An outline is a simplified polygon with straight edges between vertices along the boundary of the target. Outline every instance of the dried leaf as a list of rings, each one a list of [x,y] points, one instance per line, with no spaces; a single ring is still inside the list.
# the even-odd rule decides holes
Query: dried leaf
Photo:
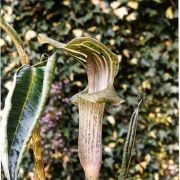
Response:
[[[117,9],[120,5],[121,3],[118,1],[113,1],[113,3],[112,1],[110,5],[112,9]]]
[[[28,30],[25,35],[25,40],[28,41],[29,41],[37,36],[37,33],[36,32],[32,30]]]
[[[138,13],[134,12],[130,14],[126,17],[127,22],[128,21],[132,21],[136,20],[137,16],[137,14]]]
[[[129,1],[127,5],[131,8],[136,10],[138,7],[138,2],[136,1]]]
[[[122,7],[114,10],[114,14],[117,16],[121,19],[124,19],[122,18],[128,14],[128,12],[126,7]]]
[[[167,8],[166,13],[166,17],[169,19],[173,19],[173,11],[172,6],[171,6]]]
[[[4,40],[2,39],[0,39],[0,47],[3,48],[1,47],[6,46],[6,44]]]
[[[83,33],[84,32],[80,29],[75,29],[74,28],[73,33],[75,36],[76,37],[81,37]]]
[[[128,49],[124,49],[123,51],[123,55],[128,58],[130,57],[129,52],[129,50]]]

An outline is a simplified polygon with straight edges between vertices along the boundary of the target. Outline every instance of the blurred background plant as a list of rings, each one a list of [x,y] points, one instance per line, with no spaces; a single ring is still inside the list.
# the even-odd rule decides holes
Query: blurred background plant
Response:
[[[177,1],[169,0],[132,0],[134,1],[122,0],[117,1],[87,0],[74,1],[66,0],[59,1],[51,0],[28,0],[30,1],[23,0],[19,1],[15,0],[5,0],[1,2],[1,12],[5,18],[15,29],[20,35],[25,42],[25,46],[30,58],[30,63],[33,64],[38,62],[42,53],[52,54],[55,50],[49,45],[40,46],[37,41],[37,34],[43,32],[55,39],[62,42],[67,42],[76,37],[85,36],[90,36],[99,40],[115,53],[119,55],[120,65],[118,75],[115,80],[115,87],[119,95],[127,101],[119,107],[106,106],[105,115],[103,122],[103,163],[101,171],[100,179],[105,179],[112,180],[117,179],[120,168],[123,147],[128,128],[128,124],[131,114],[141,95],[144,97],[144,104],[140,111],[136,142],[129,174],[129,179],[136,180],[146,179],[150,180],[167,179],[171,179],[178,180],[178,73],[178,46]],[[79,162],[77,151],[78,125],[78,116],[77,107],[71,104],[69,98],[76,93],[82,90],[86,85],[87,81],[85,71],[81,65],[76,61],[68,56],[64,57],[63,53],[59,51],[59,55],[56,73],[50,96],[45,113],[40,121],[41,125],[42,143],[44,151],[44,156],[45,168],[47,179],[69,179],[78,180],[83,179],[83,172]],[[4,105],[4,100],[12,81],[12,76],[15,71],[20,65],[19,58],[10,38],[6,33],[3,32],[0,40],[1,52],[1,78],[2,82],[1,87],[1,109]],[[28,151],[25,156],[21,170],[19,179],[34,179],[34,168],[32,152]]]

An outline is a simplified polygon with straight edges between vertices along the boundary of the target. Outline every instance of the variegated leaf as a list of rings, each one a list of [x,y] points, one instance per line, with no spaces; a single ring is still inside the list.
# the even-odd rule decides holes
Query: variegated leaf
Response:
[[[3,111],[2,116],[0,127],[0,134],[1,138],[0,141],[1,159],[4,171],[7,179],[16,179],[21,161],[24,153],[27,147],[27,145],[32,135],[33,130],[36,124],[42,113],[49,94],[52,82],[54,75],[57,57],[54,53],[48,60],[46,66],[42,66],[39,64],[36,66],[24,65],[20,68],[19,68],[15,74],[13,83],[5,101],[5,106]]]
[[[123,153],[121,168],[120,174],[118,180],[126,180],[128,173],[130,163],[131,159],[131,156],[135,141],[137,125],[137,119],[139,111],[139,107],[142,101],[141,99],[140,102],[139,102],[137,107],[134,111],[131,117],[130,124],[129,123],[129,128],[125,143]]]

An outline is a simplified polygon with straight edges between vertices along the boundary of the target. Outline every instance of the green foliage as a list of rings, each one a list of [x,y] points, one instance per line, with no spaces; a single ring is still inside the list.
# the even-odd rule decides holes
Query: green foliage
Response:
[[[127,179],[128,175],[128,172],[130,165],[132,154],[133,149],[134,147],[136,136],[137,122],[139,110],[139,107],[142,101],[142,99],[138,104],[137,108],[135,110],[132,115],[130,120],[129,125],[128,131],[126,139],[124,146],[123,154],[122,159],[121,169],[120,174],[118,178],[118,180],[123,180]]]
[[[103,125],[103,142],[104,146],[103,161],[103,165],[101,169],[101,179],[117,180],[122,158],[123,147],[128,128],[128,123],[134,105],[136,105],[142,94],[144,98],[144,103],[139,114],[139,119],[136,142],[129,174],[130,179],[178,179],[178,105],[177,94],[178,90],[177,86],[178,82],[177,71],[178,71],[177,58],[178,53],[177,48],[178,43],[177,38],[177,1],[156,0],[120,1],[101,1],[97,0],[87,1],[57,1],[49,0],[45,1],[23,0],[10,3],[2,3],[2,11],[6,13],[5,18],[13,22],[14,27],[25,42],[25,46],[30,58],[31,63],[39,62],[40,54],[48,51],[51,55],[53,50],[51,46],[40,46],[37,42],[36,35],[43,32],[54,39],[61,42],[67,42],[77,36],[90,36],[98,39],[119,56],[120,63],[119,72],[115,80],[115,88],[120,96],[127,102],[119,107],[113,107],[107,104]],[[42,118],[41,123],[42,129],[41,129],[44,151],[44,158],[47,171],[47,179],[83,179],[83,172],[77,154],[78,121],[77,108],[70,103],[68,98],[85,88],[87,83],[85,71],[82,66],[71,58],[62,56],[60,51],[56,70],[56,74],[46,112]],[[2,69],[2,100],[4,99],[15,67],[19,67],[18,56],[8,36],[3,33],[1,41],[2,55],[1,67]],[[31,164],[32,158],[28,153],[24,159],[24,168],[21,172],[21,176],[27,177],[32,175],[33,168]]]
[[[38,65],[34,67],[29,65],[25,65],[18,69],[15,74],[12,86],[10,89],[6,99],[2,117],[1,126],[2,139],[0,144],[2,155],[2,160],[3,168],[5,172],[8,179],[16,179],[19,169],[20,164],[25,151],[27,150],[27,146],[29,142],[33,132],[33,130],[38,121],[41,116],[49,94],[54,75],[57,56],[54,54],[49,58],[46,66]]]

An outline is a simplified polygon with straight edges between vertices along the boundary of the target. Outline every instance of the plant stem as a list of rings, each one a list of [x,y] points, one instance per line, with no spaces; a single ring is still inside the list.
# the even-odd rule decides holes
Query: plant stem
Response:
[[[128,175],[128,172],[131,160],[131,156],[135,141],[137,125],[139,109],[140,104],[141,106],[142,100],[143,99],[141,99],[133,113],[130,120],[128,132],[125,143],[123,153],[121,168],[120,174],[118,178],[118,180],[126,180]]]
[[[41,145],[40,127],[38,123],[34,129],[32,136],[32,142],[34,157],[36,173],[36,180],[45,180],[45,174],[44,170],[43,155]]]
[[[79,136],[78,145],[79,155],[80,161],[85,173],[86,179],[87,180],[98,180],[100,168],[101,167],[102,155],[102,120],[104,109],[105,103],[94,103],[84,100],[80,100],[78,104],[79,110]]]
[[[16,31],[4,20],[2,16],[0,16],[0,27],[6,31],[6,32],[11,38],[17,50],[20,57],[21,63],[24,64],[28,64],[28,57],[24,49],[22,40],[20,38]]]

